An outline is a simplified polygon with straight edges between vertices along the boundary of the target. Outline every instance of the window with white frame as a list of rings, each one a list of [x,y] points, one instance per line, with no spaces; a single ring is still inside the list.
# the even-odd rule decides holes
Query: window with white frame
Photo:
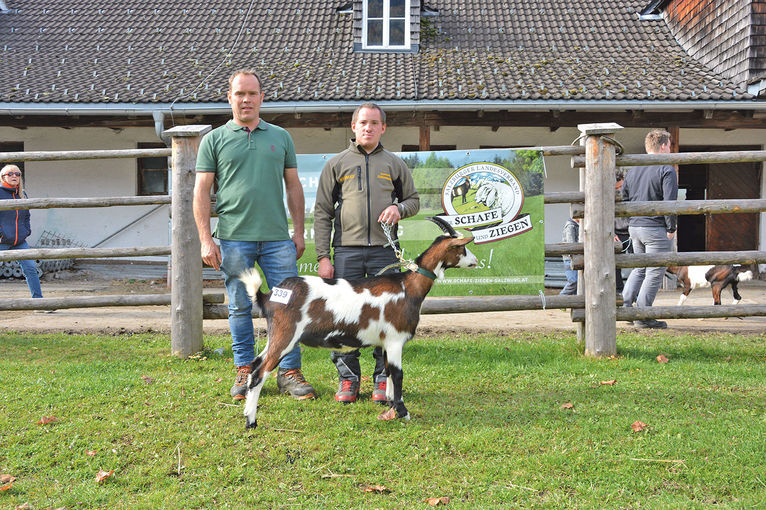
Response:
[[[363,49],[410,49],[410,40],[409,26],[410,20],[410,0],[364,0],[363,5]]]

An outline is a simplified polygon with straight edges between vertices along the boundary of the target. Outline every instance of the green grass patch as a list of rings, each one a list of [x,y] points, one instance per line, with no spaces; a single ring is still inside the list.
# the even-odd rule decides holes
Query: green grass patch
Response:
[[[305,350],[304,373],[322,396],[314,402],[296,402],[277,393],[275,379],[269,379],[262,395],[257,431],[245,431],[241,405],[232,405],[227,392],[234,378],[228,337],[206,337],[206,352],[185,362],[169,356],[167,335],[103,336],[0,334],[0,472],[18,477],[10,489],[0,492],[0,509],[29,503],[32,508],[428,508],[425,498],[449,496],[449,508],[707,508],[762,508],[766,502],[766,350],[763,336],[651,334],[625,334],[618,337],[619,358],[608,360],[585,359],[572,335],[515,333],[507,336],[468,336],[416,339],[404,349],[405,399],[412,421],[378,422],[380,407],[370,403],[371,381],[363,381],[361,402],[343,407],[332,400],[338,381],[327,351]],[[372,373],[372,356],[368,350],[361,357],[365,376]],[[115,473],[100,484],[94,481],[99,469]],[[633,432],[630,425],[637,420],[649,425],[643,432]],[[365,487],[384,486],[388,492],[365,492]],[[45,426],[37,423],[45,415],[57,420]],[[670,358],[665,365],[655,361],[660,353]]]

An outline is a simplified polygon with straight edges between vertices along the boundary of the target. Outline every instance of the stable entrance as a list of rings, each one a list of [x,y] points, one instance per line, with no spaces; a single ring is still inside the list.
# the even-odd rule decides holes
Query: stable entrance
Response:
[[[760,198],[762,163],[728,163],[726,164],[701,164],[679,165],[679,200],[752,199]],[[678,252],[702,251],[758,250],[758,213],[749,214],[730,214],[686,215],[678,217]],[[682,152],[762,150],[760,146],[707,146],[705,147],[684,147]]]

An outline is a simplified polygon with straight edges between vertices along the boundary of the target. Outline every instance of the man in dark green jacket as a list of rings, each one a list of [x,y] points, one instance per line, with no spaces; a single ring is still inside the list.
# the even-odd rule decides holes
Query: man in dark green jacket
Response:
[[[386,129],[385,112],[374,103],[364,103],[354,111],[351,127],[356,137],[347,149],[330,159],[325,165],[320,176],[315,205],[314,224],[317,257],[319,264],[318,275],[323,278],[343,278],[351,280],[374,276],[378,271],[397,261],[392,247],[386,245],[388,241],[380,223],[393,224],[393,236],[396,237],[397,224],[400,219],[415,215],[419,209],[419,199],[410,170],[400,158],[384,149],[379,141]],[[338,370],[340,382],[336,400],[343,403],[351,403],[357,400],[361,375],[359,350],[343,353],[333,352],[332,359]],[[386,404],[387,375],[381,348],[375,348],[373,354],[376,364],[373,376],[374,386],[372,400],[381,404]],[[331,243],[334,254],[331,262]]]

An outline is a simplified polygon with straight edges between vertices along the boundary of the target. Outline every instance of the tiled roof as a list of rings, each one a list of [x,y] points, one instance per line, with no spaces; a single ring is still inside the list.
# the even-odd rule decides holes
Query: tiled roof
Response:
[[[261,72],[268,101],[298,102],[378,100],[635,100],[706,101],[750,100],[745,91],[690,58],[674,40],[664,21],[640,21],[637,14],[647,0],[604,1],[580,0],[432,0],[425,3],[440,14],[423,18],[419,53],[353,53],[352,14],[339,14],[336,9],[348,1],[314,0],[248,1],[190,0],[95,2],[88,0],[6,0],[10,12],[0,14],[0,103],[163,103],[226,102],[227,76],[236,68],[253,66]]]

